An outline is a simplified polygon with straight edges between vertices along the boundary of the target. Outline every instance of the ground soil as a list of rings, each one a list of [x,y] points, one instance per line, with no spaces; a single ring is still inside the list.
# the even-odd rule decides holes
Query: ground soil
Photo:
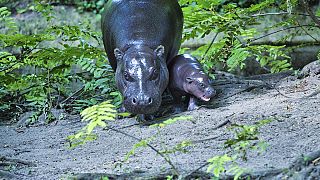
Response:
[[[259,155],[253,151],[249,153],[247,162],[240,162],[241,167],[247,168],[253,178],[268,179],[317,179],[320,175],[319,155],[320,147],[320,74],[315,74],[298,79],[288,73],[255,76],[247,78],[238,77],[225,73],[219,73],[214,85],[218,92],[217,96],[208,103],[202,105],[200,109],[190,112],[182,112],[180,116],[189,115],[193,117],[192,121],[181,121],[160,129],[160,134],[150,143],[156,148],[160,150],[164,147],[171,147],[184,140],[190,140],[194,142],[193,146],[188,148],[186,153],[179,152],[169,155],[172,163],[180,174],[186,176],[193,172],[194,177],[198,176],[206,179],[210,174],[205,174],[207,166],[199,169],[211,157],[224,154],[227,150],[222,147],[225,140],[232,138],[233,134],[226,128],[233,124],[251,124],[264,119],[274,120],[261,128],[259,137],[267,142],[268,146],[265,152]],[[137,149],[135,154],[126,162],[121,163],[126,155],[137,141],[129,137],[111,130],[96,129],[99,139],[73,149],[68,149],[68,144],[66,137],[76,132],[84,126],[79,116],[66,115],[64,119],[50,124],[18,129],[15,125],[0,125],[0,178],[9,179],[67,179],[73,177],[80,179],[95,179],[109,173],[109,177],[127,179],[135,177],[163,177],[168,173],[172,172],[171,166],[160,156],[154,151],[148,147]],[[110,127],[120,130],[138,138],[147,138],[157,133],[157,129],[137,124],[136,118],[123,118],[110,123]]]

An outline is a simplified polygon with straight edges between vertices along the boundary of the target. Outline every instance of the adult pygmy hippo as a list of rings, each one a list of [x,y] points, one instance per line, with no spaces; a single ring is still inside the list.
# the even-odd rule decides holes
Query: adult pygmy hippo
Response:
[[[161,103],[161,96],[168,84],[169,76],[166,61],[174,57],[178,52],[182,35],[183,17],[182,12],[177,0],[108,0],[105,6],[105,11],[102,16],[102,29],[104,46],[110,63],[115,73],[116,83],[117,87],[124,97],[124,105],[125,109],[134,114],[151,114],[158,110]]]
[[[188,110],[193,110],[197,108],[196,101],[196,97],[204,101],[209,101],[211,97],[215,96],[216,92],[210,85],[208,76],[204,72],[200,64],[195,57],[193,57],[187,54],[183,54],[175,57],[170,61],[168,65],[170,77],[169,85],[169,89],[172,95],[177,106],[175,110],[177,112],[181,112],[181,106],[180,108],[182,96],[188,96],[190,97],[188,106]]]

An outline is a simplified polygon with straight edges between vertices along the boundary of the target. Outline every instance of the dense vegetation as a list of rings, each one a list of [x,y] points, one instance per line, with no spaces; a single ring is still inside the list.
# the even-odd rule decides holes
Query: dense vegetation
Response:
[[[48,123],[57,119],[52,113],[52,109],[64,109],[70,113],[81,113],[84,119],[90,123],[79,133],[68,138],[76,141],[76,145],[95,138],[91,132],[96,126],[107,127],[106,120],[112,120],[116,117],[114,109],[120,105],[122,98],[114,84],[114,77],[103,49],[99,30],[94,30],[88,22],[80,25],[56,24],[53,20],[56,5],[74,6],[80,12],[89,11],[99,15],[103,10],[103,5],[107,0],[84,1],[76,0],[63,0],[45,1],[36,0],[31,3],[21,4],[17,1],[11,1],[1,0],[0,6],[0,120],[15,120],[22,114],[26,112],[33,112],[26,123],[34,124],[42,114]],[[179,2],[183,8],[185,18],[183,42],[194,38],[205,38],[211,34],[212,38],[209,42],[194,49],[183,48],[180,52],[189,52],[199,58],[205,69],[212,77],[215,67],[233,72],[246,66],[246,60],[251,59],[257,62],[268,72],[273,73],[291,69],[291,62],[288,53],[297,46],[286,47],[287,40],[299,35],[310,36],[314,41],[307,44],[300,44],[296,46],[312,44],[319,45],[319,39],[311,35],[319,30],[320,26],[319,20],[320,10],[313,11],[310,4],[303,0],[261,0],[257,1],[245,0],[180,0]],[[232,128],[236,135],[235,139],[227,141],[225,145],[233,150],[238,150],[237,155],[228,154],[210,159],[209,169],[218,177],[224,170],[224,164],[240,158],[245,159],[245,149],[258,148],[251,144],[252,140],[258,140],[258,128],[269,121],[264,121],[256,126],[246,126],[238,125]],[[14,18],[21,14],[35,12],[41,14],[46,20],[46,26],[35,33],[25,33]],[[259,39],[294,28],[293,32],[274,42],[267,44],[258,43]],[[258,27],[267,16],[282,16],[283,21],[264,27],[263,31],[271,32],[264,35]],[[148,139],[138,139],[139,143],[129,153],[128,157],[133,153],[135,148],[149,146],[152,136]],[[183,151],[184,147],[188,146],[190,142],[182,142],[173,151]],[[153,127],[164,126],[179,120],[179,119],[169,119],[168,124],[158,124]],[[240,174],[244,171],[236,165],[233,170],[235,174]],[[170,164],[170,159],[162,152],[157,152]],[[309,20],[301,22],[301,17]],[[302,14],[299,6],[304,7]]]
[[[45,114],[49,122],[54,119],[50,114],[50,108],[64,108],[70,111],[77,111],[107,99],[116,99],[114,103],[118,106],[121,97],[114,87],[112,73],[101,45],[101,32],[92,29],[89,23],[80,25],[56,24],[51,20],[55,17],[53,6],[61,4],[72,5],[81,11],[92,11],[98,14],[102,11],[105,1],[101,0],[93,1],[82,1],[78,0],[70,1],[55,0],[48,3],[44,1],[35,1],[31,3],[19,4],[19,1],[1,1],[1,27],[0,42],[1,74],[0,99],[1,105],[0,110],[3,118],[8,119],[19,116],[23,112],[34,111],[33,122],[40,114]],[[282,1],[278,0],[256,1],[243,0],[239,1],[225,1],[217,0],[203,1],[179,0],[184,12],[185,22],[183,41],[193,38],[203,38],[212,33],[216,34],[210,43],[205,44],[190,53],[200,58],[206,70],[210,73],[217,67],[231,71],[244,67],[246,59],[253,58],[269,72],[279,72],[290,68],[290,59],[288,55],[289,49],[284,49],[286,40],[301,34],[310,35],[320,29],[316,21],[307,21],[307,25],[299,22],[300,15],[310,19],[317,18],[316,14],[301,13],[297,11],[298,1]],[[272,44],[259,44],[254,42],[265,36],[258,30],[255,25],[262,23],[265,16],[284,16],[284,21],[271,25],[264,30],[278,32],[293,28],[297,30]],[[40,29],[35,33],[26,33],[18,26],[10,11],[20,14],[36,11],[46,18],[47,23],[44,29]],[[72,84],[84,84],[74,91]],[[319,44],[319,40],[315,38],[314,44]],[[187,51],[184,47],[181,52]]]

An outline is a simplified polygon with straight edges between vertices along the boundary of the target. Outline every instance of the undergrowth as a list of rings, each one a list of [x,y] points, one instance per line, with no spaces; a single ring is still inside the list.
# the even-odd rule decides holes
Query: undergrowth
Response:
[[[286,49],[286,44],[296,36],[304,35],[314,39],[310,42],[304,45],[319,45],[319,40],[313,37],[320,28],[314,21],[312,21],[309,15],[300,13],[299,8],[300,3],[296,0],[269,0],[252,2],[243,7],[236,3],[222,3],[226,1],[218,0],[199,1],[191,0],[180,0],[179,2],[183,7],[184,17],[184,34],[183,39],[184,41],[196,38],[201,38],[205,39],[208,35],[212,36],[211,41],[202,45],[195,50],[191,50],[191,54],[200,57],[205,69],[210,74],[217,68],[234,72],[245,67],[247,65],[246,61],[249,59],[253,60],[261,66],[266,72],[273,73],[291,69],[291,61],[288,53],[297,46],[291,46]],[[259,40],[278,34],[279,32],[286,35],[275,41],[267,41],[263,45]],[[263,24],[271,16],[278,16],[284,20],[272,24]],[[263,25],[264,29],[258,29],[259,25]],[[292,32],[285,34],[289,30]],[[298,46],[303,46],[303,44],[299,44]],[[303,22],[299,21],[304,18]]]
[[[144,139],[138,138],[109,126],[107,122],[115,120],[116,116],[125,116],[129,114],[119,114],[114,110],[121,105],[122,97],[115,87],[114,74],[108,63],[105,52],[101,47],[101,33],[92,30],[90,25],[58,25],[51,21],[55,18],[53,7],[45,1],[35,0],[28,9],[40,14],[47,20],[47,26],[42,30],[35,33],[21,33],[20,30],[8,7],[0,7],[0,119],[8,119],[17,118],[24,112],[33,112],[29,118],[29,123],[35,123],[40,115],[44,115],[48,122],[54,121],[56,117],[52,116],[52,109],[64,109],[71,113],[81,113],[83,120],[87,122],[86,126],[74,135],[69,136],[70,146],[73,148],[88,141],[94,140],[98,137],[93,133],[95,128],[99,127],[121,133],[137,142],[124,158],[124,162],[136,153],[138,149],[150,148],[163,158],[165,162],[169,164],[174,171],[173,177],[168,175],[168,179],[182,175],[176,167],[170,156],[177,152],[187,153],[189,148],[193,147],[193,141],[185,140],[171,147],[167,147],[164,140],[158,139],[162,129],[178,121],[191,119],[188,117],[175,117],[149,127],[156,130],[156,134]],[[213,34],[212,40],[190,52],[194,55],[199,57],[206,71],[212,76],[214,68],[218,66],[225,70],[233,72],[246,66],[246,61],[251,58],[268,71],[273,73],[291,69],[290,59],[285,44],[289,39],[299,35],[306,35],[316,40],[308,44],[319,45],[319,41],[310,34],[319,31],[319,26],[316,21],[309,21],[303,25],[298,19],[302,17],[311,18],[313,14],[301,14],[297,9],[301,4],[296,0],[261,0],[253,2],[246,0],[237,1],[211,0],[180,0],[185,19],[183,41],[189,40],[193,38],[203,38]],[[215,179],[230,174],[236,179],[249,171],[239,166],[238,162],[247,160],[248,151],[261,152],[267,145],[259,137],[259,128],[270,121],[266,120],[253,125],[232,125],[229,130],[234,133],[234,138],[228,139],[224,144],[228,153],[208,159],[208,172],[213,174]],[[107,1],[97,0],[95,1],[72,1],[77,4],[80,11],[88,10],[98,14],[102,12],[102,4]],[[263,34],[255,27],[263,22],[263,18],[272,15],[283,16],[285,20],[271,25],[262,30],[271,33]],[[267,44],[259,44],[259,40],[271,35],[293,29],[295,30],[277,41]],[[316,10],[315,19],[320,15],[320,11]],[[160,143],[159,148],[155,148],[154,143]],[[270,9],[277,13],[268,13]],[[58,0],[54,2],[64,3]],[[24,13],[23,9],[18,13]]]
[[[97,135],[93,133],[93,130],[98,127],[118,133],[136,141],[136,142],[127,153],[121,162],[116,162],[115,164],[116,168],[123,168],[123,163],[126,162],[139,151],[150,149],[159,155],[171,168],[173,172],[166,178],[181,179],[191,177],[194,172],[186,173],[181,173],[172,159],[172,156],[178,153],[188,154],[189,151],[196,147],[197,143],[202,141],[184,140],[178,143],[169,146],[166,137],[161,134],[163,128],[170,128],[171,125],[180,121],[191,120],[192,116],[177,116],[149,126],[148,128],[155,129],[155,133],[145,138],[140,138],[128,133],[123,130],[110,126],[107,122],[115,120],[117,115],[126,116],[126,115],[117,113],[114,104],[113,106],[109,100],[100,104],[88,108],[81,112],[82,121],[88,121],[87,125],[73,135],[69,135],[70,148],[74,148],[85,143],[96,139]],[[252,125],[245,125],[231,124],[227,129],[232,133],[234,137],[226,140],[223,144],[227,153],[209,158],[207,163],[206,163],[199,168],[200,169],[207,166],[207,171],[212,175],[212,179],[217,179],[227,177],[231,177],[234,179],[238,179],[241,177],[249,176],[250,170],[239,165],[239,162],[246,162],[248,158],[248,153],[262,153],[267,149],[267,144],[260,136],[260,128],[271,122],[271,120],[267,119],[265,120],[261,120]]]
[[[0,113],[6,118],[18,117],[22,113],[28,111],[34,111],[36,115],[47,114],[46,118],[55,118],[49,115],[52,108],[63,108],[70,112],[79,112],[86,107],[91,106],[107,99],[113,99],[117,93],[114,83],[114,75],[112,69],[109,65],[104,51],[101,47],[100,33],[91,30],[89,26],[55,25],[52,20],[54,18],[52,6],[35,1],[34,7],[35,11],[41,14],[47,21],[47,27],[39,33],[31,34],[21,34],[7,7],[0,7],[0,18],[1,22],[0,26],[4,28],[0,36],[0,104],[1,102],[0,111],[6,113]],[[119,97],[116,98],[120,101]]]

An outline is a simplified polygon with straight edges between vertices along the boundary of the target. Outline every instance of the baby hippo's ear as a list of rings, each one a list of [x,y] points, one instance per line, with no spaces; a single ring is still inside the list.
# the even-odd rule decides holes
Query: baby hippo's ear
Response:
[[[114,54],[117,60],[118,61],[122,59],[124,55],[124,54],[120,49],[116,48],[115,50],[114,48]]]
[[[154,50],[155,54],[159,57],[162,57],[164,54],[164,46],[160,45]]]
[[[190,77],[186,77],[186,81],[189,85],[190,84],[194,81],[194,78]]]

